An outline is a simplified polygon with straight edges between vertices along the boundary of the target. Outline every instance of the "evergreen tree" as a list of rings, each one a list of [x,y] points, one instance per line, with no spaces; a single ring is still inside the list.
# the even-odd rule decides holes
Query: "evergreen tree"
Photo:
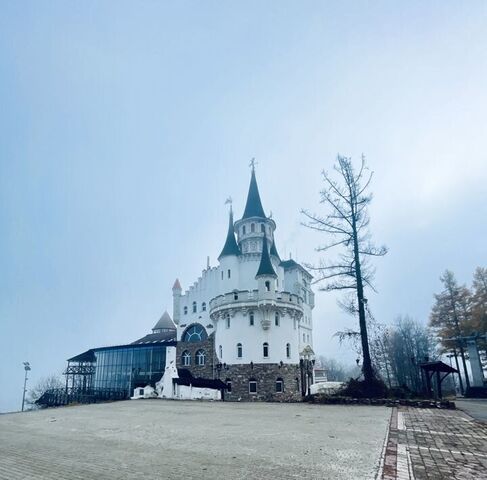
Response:
[[[461,356],[465,379],[467,388],[471,387],[466,364],[463,338],[467,332],[467,327],[470,321],[470,312],[471,294],[467,287],[463,285],[458,285],[453,272],[447,270],[440,278],[445,289],[440,293],[434,295],[435,301],[430,316],[430,324],[437,334],[444,351],[459,351]]]

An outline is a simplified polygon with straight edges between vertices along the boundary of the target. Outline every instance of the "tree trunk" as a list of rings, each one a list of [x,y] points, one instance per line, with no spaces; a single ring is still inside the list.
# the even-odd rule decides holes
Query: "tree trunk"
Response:
[[[459,339],[460,343],[459,346],[465,377],[466,389],[468,390],[470,387],[470,383],[466,364],[465,355],[462,343],[463,342],[462,335],[462,331],[460,327],[455,301],[452,292],[450,291],[451,302],[453,309],[454,320],[456,328],[457,337],[461,337]]]
[[[353,235],[354,247],[355,269],[357,285],[357,294],[359,314],[359,320],[363,358],[363,369],[364,379],[366,383],[372,383],[375,377],[372,366],[369,348],[367,327],[366,322],[364,293],[363,286],[359,253],[358,242],[358,238],[355,221],[355,215],[353,215]]]
[[[457,353],[456,349],[454,349],[454,354],[456,365],[458,372],[459,381],[460,389],[461,394],[464,395],[464,390],[463,383],[460,371],[460,367],[459,365]]]
[[[465,376],[466,389],[468,390],[470,387],[470,382],[466,364],[466,362],[464,350],[462,345],[460,345],[459,350],[460,348],[460,353],[462,360],[463,368]]]

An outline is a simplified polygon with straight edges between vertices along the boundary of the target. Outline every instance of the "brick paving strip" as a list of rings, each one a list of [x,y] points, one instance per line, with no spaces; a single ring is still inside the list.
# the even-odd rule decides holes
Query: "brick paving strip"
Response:
[[[476,480],[487,479],[487,424],[476,421],[460,410],[422,409],[402,406],[393,408],[380,478],[384,480],[439,480],[443,479]]]

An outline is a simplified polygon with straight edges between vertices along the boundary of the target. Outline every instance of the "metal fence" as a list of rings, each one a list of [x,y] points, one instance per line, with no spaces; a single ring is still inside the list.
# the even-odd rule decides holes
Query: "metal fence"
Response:
[[[124,390],[104,389],[94,389],[88,390],[59,388],[61,389],[52,389],[46,390],[43,394],[35,403],[42,407],[51,407],[67,405],[75,403],[84,404],[88,404],[109,401],[123,400],[129,397],[128,392]]]

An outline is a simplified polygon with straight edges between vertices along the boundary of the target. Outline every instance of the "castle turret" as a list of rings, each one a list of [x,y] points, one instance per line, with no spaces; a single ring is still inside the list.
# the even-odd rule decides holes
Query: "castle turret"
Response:
[[[273,233],[276,227],[275,222],[270,218],[266,217],[261,201],[256,179],[254,167],[252,165],[251,177],[246,204],[242,218],[235,223],[235,230],[237,234],[237,240],[242,254],[259,256],[262,251],[262,238],[266,236],[269,244],[273,244]]]
[[[235,238],[233,216],[233,211],[231,207],[230,207],[228,228],[226,240],[223,248],[218,258],[219,262],[224,256],[237,256],[241,254],[240,250]]]
[[[239,271],[238,264],[241,253],[240,249],[235,238],[233,216],[232,208],[230,206],[228,228],[226,240],[223,248],[218,258],[220,264],[222,285],[224,291],[230,291],[238,286],[238,275]]]
[[[258,282],[258,305],[263,314],[261,322],[263,329],[269,329],[271,322],[271,318],[276,302],[276,283],[277,275],[272,265],[267,242],[267,237],[263,236],[263,245],[260,263],[257,273],[255,277]]]
[[[180,305],[182,290],[180,283],[178,279],[176,279],[174,284],[172,288],[173,294],[173,322],[177,325],[179,325],[180,319]]]

